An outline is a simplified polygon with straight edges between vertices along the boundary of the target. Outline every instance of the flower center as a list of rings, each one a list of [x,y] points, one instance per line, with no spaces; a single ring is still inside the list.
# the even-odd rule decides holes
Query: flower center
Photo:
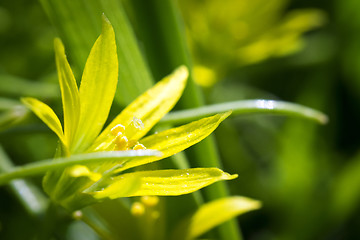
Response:
[[[139,119],[135,117],[134,117],[130,124],[126,127],[125,128],[122,124],[118,124],[111,129],[111,134],[115,136],[116,136],[116,138],[114,142],[115,144],[115,150],[128,150],[132,149],[135,150],[139,150],[146,149],[146,147],[133,138],[136,134],[136,133],[144,128],[144,126],[143,122]]]

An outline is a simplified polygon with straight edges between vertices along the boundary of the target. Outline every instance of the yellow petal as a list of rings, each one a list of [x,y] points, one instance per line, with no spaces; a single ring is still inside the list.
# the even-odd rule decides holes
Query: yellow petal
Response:
[[[141,165],[156,161],[173,155],[201,141],[215,130],[222,121],[228,117],[231,113],[231,111],[228,112],[201,119],[179,127],[170,129],[156,134],[154,134],[141,140],[141,142],[147,149],[151,149],[158,150],[162,152],[162,156],[155,157],[151,157],[140,159],[129,159],[129,161],[122,163],[122,167],[117,169],[116,172],[124,171],[124,170]]]
[[[66,57],[64,47],[60,39],[56,38],[54,41],[55,54],[56,58],[56,63],[59,81],[62,96],[62,100],[64,117],[64,132],[65,138],[69,145],[70,146],[76,130],[79,118],[80,107],[79,96],[78,90],[75,78]]]
[[[188,75],[188,70],[184,65],[175,70],[172,74],[166,77],[150,89],[140,96],[121,112],[102,133],[96,141],[93,147],[95,149],[99,144],[107,139],[112,128],[118,124],[121,124],[126,127],[130,124],[135,117],[141,120],[144,126],[132,135],[130,140],[138,140],[148,132],[166,113],[170,111],[177,102],[181,95],[185,86]]]
[[[104,16],[103,18],[102,33],[95,43],[91,50],[90,54],[87,60],[82,78],[80,89],[80,118],[73,149],[74,152],[81,152],[90,146],[101,130],[107,118],[115,93],[118,77],[118,63],[114,31],[109,21]]]
[[[228,220],[246,212],[257,209],[261,207],[261,202],[245,197],[235,196],[234,197],[230,197],[219,199],[203,205],[193,214],[189,217],[184,220],[179,226],[174,233],[174,239],[183,239],[187,240],[194,239],[205,233],[211,229],[223,223]]]
[[[22,98],[21,101],[28,107],[57,135],[61,141],[65,146],[68,146],[67,143],[64,138],[62,127],[60,121],[54,112],[49,106],[42,102],[36,99],[32,98]]]
[[[180,195],[190,193],[207,186],[215,182],[222,180],[230,180],[236,178],[238,175],[231,175],[216,168],[192,168],[194,169],[171,170],[142,171],[120,175],[120,176],[113,178],[112,183],[103,190],[96,191],[91,193],[94,197],[99,199],[104,198],[108,198],[113,199],[122,197],[155,195],[162,196],[169,196]],[[122,190],[127,187],[126,191]],[[130,189],[129,186],[133,186]]]

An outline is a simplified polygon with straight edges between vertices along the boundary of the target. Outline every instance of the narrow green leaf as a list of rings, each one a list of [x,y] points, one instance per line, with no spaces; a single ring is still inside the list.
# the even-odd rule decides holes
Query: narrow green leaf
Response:
[[[125,158],[133,158],[153,156],[158,156],[162,153],[152,150],[129,150],[127,151],[118,151],[100,152],[84,154],[73,155],[69,157],[65,158],[48,159],[41,161],[28,164],[23,166],[15,167],[8,172],[0,175],[0,185],[4,184],[13,179],[20,178],[42,174],[50,170],[58,170],[72,165],[81,164],[87,164],[108,161],[112,161],[119,160]]]
[[[9,96],[9,95],[19,97],[23,96],[27,96],[41,98],[56,98],[59,96],[58,92],[58,88],[57,84],[48,82],[31,81],[28,79],[24,79],[17,76],[6,74],[0,74],[0,95],[4,95]]]
[[[32,98],[22,98],[21,101],[28,107],[57,135],[61,141],[65,146],[68,146],[67,143],[64,138],[62,127],[60,121],[57,116],[54,112],[49,106],[42,102],[36,99]]]
[[[216,168],[191,168],[193,169],[173,170],[139,171],[137,172],[124,174],[112,179],[112,183],[103,190],[101,190],[90,192],[97,199],[107,198],[113,199],[122,197],[155,195],[160,196],[175,196],[190,193],[200,189],[220,180],[230,180],[236,178],[238,175],[231,175]]]
[[[331,205],[330,209],[334,219],[336,219],[336,223],[339,224],[346,219],[352,214],[354,213],[359,205],[358,204],[360,200],[360,188],[359,184],[360,180],[360,154],[357,154],[354,158],[347,162],[347,163],[341,171],[339,175],[334,178],[334,182],[331,185],[332,188],[330,201]]]
[[[134,14],[139,20],[145,50],[155,76],[161,76],[175,67],[183,64],[192,70],[190,54],[186,44],[186,36],[183,22],[177,5],[177,1],[169,0],[155,1],[157,0],[149,1],[133,0],[128,2],[134,6]],[[209,136],[187,152],[187,156],[191,159],[191,165],[195,166],[210,167],[220,167],[221,163],[217,154],[216,145],[213,138]],[[179,102],[178,106],[186,109],[204,105],[204,99],[198,86],[196,86],[190,74],[188,83],[183,95]],[[228,195],[227,187],[224,182],[210,186],[202,191],[205,201],[220,198]],[[234,220],[219,229],[219,239],[226,240],[240,240],[239,226]],[[157,26],[155,30],[157,34],[154,34],[153,26]],[[154,46],[160,46],[155,49]]]
[[[75,78],[66,57],[64,47],[60,39],[56,38],[54,41],[55,55],[57,69],[62,98],[62,102],[64,115],[64,131],[65,139],[71,147],[72,142],[77,126],[79,120],[80,104],[78,88],[76,82]]]
[[[134,140],[138,140],[148,132],[164,115],[172,109],[179,99],[184,89],[188,75],[188,70],[184,65],[175,70],[172,74],[166,77],[161,81],[141,95],[122,111],[107,127],[97,139],[93,147],[96,148],[101,142],[107,141],[110,131],[115,125],[120,124],[127,127],[135,117],[141,120],[144,126],[143,128],[138,130],[133,136],[127,136]]]
[[[21,105],[22,104],[18,101],[13,99],[8,98],[0,97],[0,110],[10,110],[14,107],[19,106],[17,105]]]
[[[187,110],[182,110],[170,113],[163,118],[160,122],[162,124],[175,124],[192,121],[199,118],[204,117],[221,112],[232,110],[233,112],[232,116],[246,114],[272,114],[290,116],[303,118],[315,121],[321,124],[326,124],[328,121],[328,117],[324,113],[302,105],[283,101],[269,100],[258,99],[256,100],[244,100],[210,105]]]
[[[152,162],[171,156],[199,142],[205,138],[213,132],[223,120],[225,120],[232,112],[227,112],[222,114],[218,114],[211,117],[201,119],[185,125],[160,132],[149,136],[139,141],[149,149],[157,150],[164,154],[160,157],[152,157],[141,159],[127,159],[127,162],[123,162],[121,167],[115,170],[117,172],[124,171],[124,170]]]
[[[86,149],[92,142],[100,132],[108,116],[113,100],[115,94],[118,77],[118,64],[114,31],[110,23],[104,15],[103,17],[103,26],[102,33],[95,43],[91,51],[88,59],[86,63],[80,87],[80,100],[81,104],[80,109],[80,118],[75,140],[74,152],[80,152]]]
[[[39,188],[30,182],[26,180],[18,179],[20,180],[10,181],[9,186],[14,195],[18,198],[26,210],[32,215],[38,217],[43,217],[47,208],[49,203],[48,199]],[[14,167],[11,161],[4,150],[0,144],[0,173],[10,171]]]
[[[177,228],[174,233],[174,239],[183,239],[188,240],[197,238],[211,229],[237,216],[247,212],[253,210],[257,209],[261,207],[261,202],[245,197],[235,196],[233,197],[228,197],[217,200],[207,203],[203,205],[193,214],[189,217],[184,220]]]
[[[11,108],[10,109],[0,113],[0,131],[9,128],[19,122],[25,118],[25,117],[29,112],[29,111],[25,106],[21,105],[16,105]],[[1,110],[1,106],[0,108]]]

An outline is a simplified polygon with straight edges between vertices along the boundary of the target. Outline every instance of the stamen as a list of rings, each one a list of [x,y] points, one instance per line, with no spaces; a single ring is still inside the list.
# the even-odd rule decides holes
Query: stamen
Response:
[[[140,143],[137,143],[133,148],[133,150],[143,150],[147,148],[142,144]]]
[[[110,130],[113,135],[116,136],[120,133],[124,133],[125,132],[125,128],[122,124],[118,124],[116,125]]]
[[[128,144],[128,138],[125,136],[118,136],[115,141],[115,143],[118,151],[119,150],[127,150]]]

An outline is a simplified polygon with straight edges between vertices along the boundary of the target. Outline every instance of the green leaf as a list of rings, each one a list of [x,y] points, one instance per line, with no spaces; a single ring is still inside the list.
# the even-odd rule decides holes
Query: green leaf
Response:
[[[28,164],[23,166],[15,167],[6,173],[0,175],[0,185],[4,184],[13,179],[20,178],[42,174],[50,170],[58,170],[72,165],[81,164],[81,165],[109,161],[117,161],[124,158],[133,158],[153,156],[157,156],[161,154],[160,152],[152,150],[129,150],[127,151],[118,151],[100,152],[84,154],[73,155],[69,157],[65,158],[48,159],[41,161]]]
[[[14,195],[18,198],[21,203],[30,215],[38,217],[43,217],[47,208],[49,203],[48,199],[38,187],[30,181],[19,179],[20,180],[11,181],[9,184],[10,189]],[[14,167],[11,160],[7,155],[0,144],[0,173],[10,171]]]
[[[0,97],[0,111],[5,110],[10,110],[17,106],[21,105],[22,104],[18,101],[13,99],[8,98]]]
[[[330,201],[331,205],[330,209],[334,219],[336,219],[337,225],[349,218],[349,216],[355,212],[359,205],[358,204],[360,200],[360,188],[359,184],[360,180],[360,154],[358,153],[352,160],[348,160],[346,164],[337,176],[333,179],[333,183],[331,185],[332,188]]]
[[[54,41],[55,55],[57,69],[62,98],[63,109],[64,115],[64,131],[65,139],[71,147],[73,139],[78,123],[79,119],[80,105],[79,94],[75,78],[66,57],[64,47],[60,39],[56,38]]]
[[[174,239],[184,239],[188,240],[197,238],[211,229],[237,216],[247,212],[253,210],[257,209],[261,207],[261,202],[245,197],[235,196],[233,197],[228,197],[213,201],[203,205],[193,214],[189,217],[184,220],[177,228],[174,233]]]
[[[42,102],[36,99],[32,98],[22,98],[21,101],[28,107],[46,124],[59,138],[62,143],[66,146],[68,146],[66,141],[64,138],[62,127],[60,121],[57,116],[54,112],[49,106]]]
[[[223,120],[225,120],[232,112],[227,112],[222,114],[218,114],[211,117],[201,119],[185,125],[160,132],[149,136],[139,141],[147,148],[160,151],[163,155],[160,157],[152,157],[141,159],[127,159],[127,161],[122,163],[122,166],[115,170],[117,172],[152,162],[171,156],[199,142],[205,138],[213,132]]]
[[[170,124],[188,122],[196,119],[214,114],[221,112],[232,110],[233,112],[232,116],[246,114],[272,114],[281,115],[304,118],[315,121],[321,124],[324,124],[328,122],[328,118],[325,114],[321,112],[305,106],[298,104],[281,101],[257,99],[258,100],[244,100],[210,105],[187,110],[182,110],[170,113],[163,118],[160,122],[162,124]]]
[[[66,47],[68,52],[75,64],[77,70],[83,69],[90,49],[100,30],[101,24],[100,17],[103,12],[110,19],[115,31],[118,51],[119,71],[119,76],[120,80],[118,84],[116,99],[124,106],[151,87],[153,82],[151,74],[147,67],[137,43],[135,35],[123,8],[121,1],[115,0],[104,0],[100,1],[96,0],[79,1],[67,0],[40,0],[41,3],[47,14],[59,33]]]
[[[103,17],[103,26],[102,33],[95,43],[91,51],[85,66],[80,87],[80,100],[81,104],[80,109],[80,116],[79,123],[73,148],[74,152],[81,152],[91,145],[92,142],[100,132],[108,116],[113,100],[115,94],[118,77],[118,64],[114,31],[110,23],[104,15]]]
[[[0,98],[0,110],[3,108],[7,108],[9,109],[5,111],[0,113],[0,131],[7,129],[23,120],[25,117],[29,112],[29,110],[24,106],[19,103],[16,105],[10,106],[12,105],[2,106],[1,105],[3,102],[2,103]]]
[[[139,171],[137,172],[124,174],[113,178],[110,184],[103,190],[99,190],[91,192],[88,192],[98,199],[107,198],[113,199],[122,197],[155,195],[160,196],[173,196],[185,194],[193,192],[221,180],[230,180],[236,178],[238,175],[231,175],[216,168],[191,168],[193,169],[173,170]]]
[[[56,83],[48,82],[31,81],[28,79],[24,79],[17,76],[6,74],[0,74],[0,95],[4,95],[9,96],[9,95],[18,97],[25,96],[41,98],[55,98],[59,97],[58,91],[58,87]]]

